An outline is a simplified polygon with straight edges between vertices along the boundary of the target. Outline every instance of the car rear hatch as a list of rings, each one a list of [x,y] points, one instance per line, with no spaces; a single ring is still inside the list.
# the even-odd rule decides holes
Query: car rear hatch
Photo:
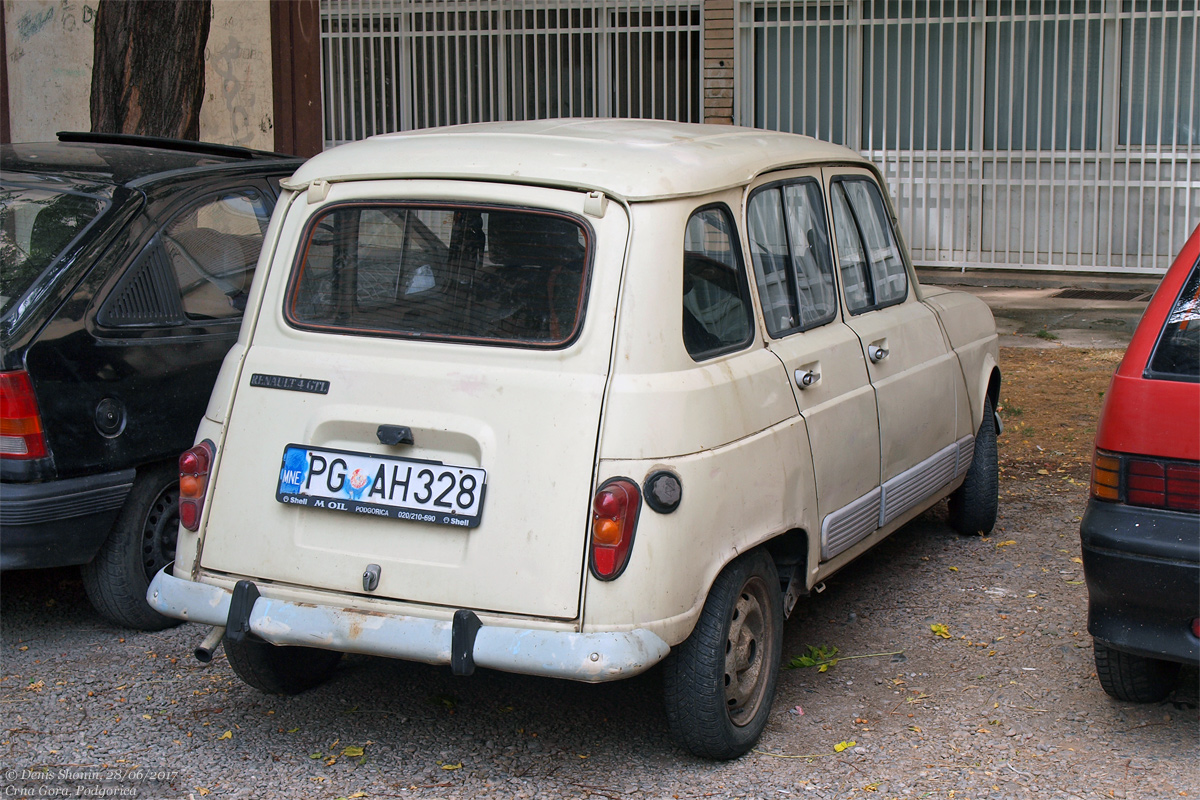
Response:
[[[242,366],[211,493],[201,563],[205,569],[272,581],[447,607],[569,619],[579,612],[597,435],[613,335],[613,312],[627,233],[625,211],[612,203],[602,219],[583,216],[583,194],[522,187],[456,186],[459,201],[402,200],[431,195],[439,184],[391,182],[373,186],[381,200],[348,202],[350,189],[335,184],[326,203],[311,215],[302,199],[291,207],[282,240],[302,243],[292,255],[282,249],[264,291],[264,303]],[[520,208],[484,204],[499,190]]]

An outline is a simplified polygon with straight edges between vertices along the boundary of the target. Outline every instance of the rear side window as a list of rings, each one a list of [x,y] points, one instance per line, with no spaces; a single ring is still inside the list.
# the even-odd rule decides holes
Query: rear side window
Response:
[[[174,270],[184,312],[188,318],[195,320],[215,320],[241,317],[270,216],[270,206],[260,194],[253,190],[243,190],[211,198],[192,207],[172,220],[163,232],[163,245]]]
[[[901,302],[907,296],[907,275],[897,240],[877,184],[868,178],[836,178],[830,187],[835,234],[839,253],[839,266],[849,311],[855,314]]]
[[[1200,262],[1193,268],[1168,316],[1148,368],[1146,377],[1176,380],[1200,381]]]
[[[750,342],[753,330],[748,287],[732,217],[726,208],[713,206],[692,213],[685,230],[683,277],[683,337],[686,349],[693,359],[698,361],[740,348]]]
[[[20,298],[28,292],[68,245],[107,208],[108,202],[104,198],[76,193],[61,193],[20,186],[5,186],[0,191],[0,264],[0,315],[7,314]]]
[[[590,232],[580,221],[567,216],[537,211],[470,207],[385,204],[335,207],[315,219],[309,226],[300,261],[291,282],[285,311],[288,321],[296,327],[372,335],[471,341],[522,346],[555,347],[573,340],[582,322],[590,254]]]
[[[773,338],[829,322],[836,316],[837,302],[832,262],[820,186],[815,180],[805,180],[797,183],[771,186],[760,190],[751,198],[748,211],[750,250],[767,327]]]

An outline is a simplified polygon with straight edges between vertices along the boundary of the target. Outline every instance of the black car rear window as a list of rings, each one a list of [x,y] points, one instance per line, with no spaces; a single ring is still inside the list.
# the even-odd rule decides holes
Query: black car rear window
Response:
[[[582,322],[590,258],[589,228],[575,218],[543,211],[436,205],[372,204],[336,207],[316,218],[310,225],[289,290],[285,316],[296,327],[371,335],[468,341],[538,347],[558,347],[573,339]]]
[[[4,185],[0,190],[0,261],[3,265],[0,275],[0,316],[6,315],[35,285],[73,241],[104,211],[108,204],[107,198],[75,192],[62,192],[16,185]]]
[[[1149,365],[1146,377],[1200,382],[1200,261],[1192,269],[1167,318]]]

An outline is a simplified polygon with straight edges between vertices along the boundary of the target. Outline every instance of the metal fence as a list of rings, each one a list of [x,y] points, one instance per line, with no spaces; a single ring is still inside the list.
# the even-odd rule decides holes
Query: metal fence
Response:
[[[1196,0],[957,0],[841,2],[746,0],[738,5],[739,81],[737,123],[804,133],[846,144],[879,164],[886,173],[915,262],[929,265],[1149,274],[1162,272],[1200,218],[1200,55]]]
[[[701,121],[701,18],[699,2],[664,2],[657,0],[588,3],[575,0],[472,0],[464,2],[426,2],[422,0],[322,0],[321,7],[325,146],[331,146],[377,133],[468,122],[590,116],[638,117]]]
[[[915,262],[926,265],[1159,274],[1200,220],[1200,32],[1198,0],[733,0],[735,92],[735,123],[803,133],[849,145],[880,165],[887,176]],[[466,122],[574,116],[638,117],[701,121],[705,26],[702,0],[321,0],[325,146],[384,132]]]

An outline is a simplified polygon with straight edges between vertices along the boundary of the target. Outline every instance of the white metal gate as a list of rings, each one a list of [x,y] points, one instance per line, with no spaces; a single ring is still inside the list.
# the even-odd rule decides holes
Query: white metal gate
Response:
[[[696,121],[701,119],[701,18],[699,1],[629,0],[466,0],[462,2],[429,2],[425,0],[322,0],[321,7],[325,147],[379,133],[469,122],[588,116],[638,117]]]
[[[1198,0],[734,0],[734,20],[712,14],[734,28],[735,123],[805,133],[855,148],[884,168],[915,262],[926,265],[1159,274],[1200,219],[1200,35]],[[721,0],[321,0],[325,146],[384,132],[466,122],[574,116],[642,117],[700,121],[702,114],[704,38],[729,33],[705,30],[705,10]]]
[[[1200,25],[1194,0],[738,0],[738,123],[809,134],[857,148],[885,170],[915,262],[928,265],[1151,274],[1162,272],[1200,218]]]

